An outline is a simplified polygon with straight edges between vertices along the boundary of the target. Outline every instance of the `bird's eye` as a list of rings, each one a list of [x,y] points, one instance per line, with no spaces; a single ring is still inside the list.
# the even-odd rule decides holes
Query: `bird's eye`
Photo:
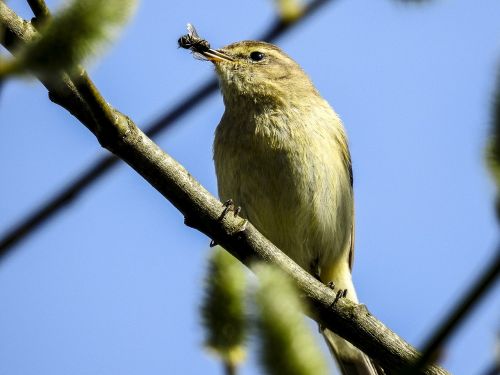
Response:
[[[250,54],[250,58],[254,61],[260,61],[264,58],[264,54],[261,52],[255,51]]]

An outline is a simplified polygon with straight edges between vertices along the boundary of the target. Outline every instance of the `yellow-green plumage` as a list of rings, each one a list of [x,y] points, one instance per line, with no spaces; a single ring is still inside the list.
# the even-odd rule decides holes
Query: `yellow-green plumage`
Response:
[[[241,214],[269,239],[302,267],[314,275],[319,275],[323,282],[333,281],[337,288],[348,289],[348,298],[358,302],[349,271],[352,263],[354,217],[351,165],[346,136],[340,119],[327,102],[321,97],[299,65],[277,47],[263,42],[246,41],[233,44],[214,52],[228,57],[208,56],[215,64],[224,100],[225,111],[216,131],[214,145],[214,156],[220,199],[231,199],[242,208]],[[339,361],[367,362],[363,355],[343,340],[333,337],[330,342]],[[345,371],[344,374],[376,374],[365,370],[362,363],[358,372]]]
[[[319,272],[324,282],[333,281],[340,287],[352,288],[341,280],[331,280],[331,267],[349,273],[349,257],[353,219],[353,200],[350,171],[350,163],[345,134],[340,120],[326,101],[322,99],[306,75],[295,62],[274,46],[258,42],[246,42],[226,47],[223,51],[246,57],[254,50],[264,51],[270,62],[264,65],[243,61],[217,64],[226,109],[216,132],[214,147],[214,156],[221,200],[232,198],[242,209],[242,215],[247,218],[268,238],[306,270],[314,273]]]

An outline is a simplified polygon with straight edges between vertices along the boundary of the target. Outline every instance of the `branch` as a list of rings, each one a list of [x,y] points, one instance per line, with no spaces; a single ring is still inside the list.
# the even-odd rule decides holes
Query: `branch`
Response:
[[[483,375],[498,375],[500,372],[500,363],[494,362],[488,368],[482,372],[480,373]]]
[[[49,9],[43,0],[27,0],[28,4],[32,10],[36,18],[40,21],[47,19],[50,17],[50,13]]]
[[[186,170],[148,138],[130,119],[112,108],[101,108],[101,111],[113,110],[114,116],[111,120],[107,115],[100,118],[99,132],[92,122],[95,115],[90,109],[95,109],[93,105],[82,107],[81,97],[73,98],[74,93],[68,82],[55,83],[43,82],[54,98],[64,98],[56,102],[73,114],[83,112],[87,116],[77,117],[88,129],[92,131],[100,143],[132,167],[177,208],[184,215],[186,224],[200,231],[216,241],[247,266],[258,260],[273,263],[287,273],[296,283],[312,307],[310,315],[324,326],[351,342],[382,365],[386,369],[395,371],[409,365],[418,359],[418,352],[369,313],[364,305],[357,305],[346,299],[341,299],[335,303],[335,293],[301,268],[271,243],[250,224],[243,219],[232,215],[221,216],[224,206],[195,180]],[[15,14],[4,2],[0,1],[0,24],[7,28],[9,35],[19,41],[27,41],[36,34],[34,28]],[[426,374],[443,375],[448,373],[441,367],[431,366],[422,372]],[[81,94],[87,99],[100,94],[96,91],[92,93]]]
[[[407,375],[418,375],[423,368],[431,362],[436,353],[445,341],[462,321],[470,311],[485,294],[490,290],[497,280],[500,273],[500,247],[493,258],[488,264],[485,270],[481,272],[478,278],[457,304],[455,308],[447,315],[439,327],[436,329],[423,347],[422,354],[417,363],[412,366],[408,371]]]
[[[72,202],[82,193],[100,178],[106,174],[120,159],[111,154],[100,158],[79,175],[76,179],[64,187],[6,233],[0,240],[0,262],[13,247],[30,234]],[[216,79],[209,79],[196,90],[182,100],[170,110],[147,127],[146,134],[153,138],[170,127],[180,118],[200,104],[212,94],[216,92],[218,87]],[[322,6],[334,0],[312,0],[303,10],[301,16],[293,21],[286,22],[279,19],[264,33],[256,39],[271,42],[293,27],[306,19]],[[35,16],[40,17],[36,7],[31,6]],[[31,3],[44,4],[43,0],[31,0]]]

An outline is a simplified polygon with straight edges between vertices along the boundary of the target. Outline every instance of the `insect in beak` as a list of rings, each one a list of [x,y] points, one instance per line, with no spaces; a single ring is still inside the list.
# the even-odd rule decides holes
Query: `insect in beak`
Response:
[[[232,57],[218,50],[210,48],[209,42],[199,36],[196,30],[192,24],[187,24],[188,34],[182,36],[178,41],[179,47],[191,50],[195,56],[200,58],[206,60],[212,61],[214,63],[224,61],[235,61]]]

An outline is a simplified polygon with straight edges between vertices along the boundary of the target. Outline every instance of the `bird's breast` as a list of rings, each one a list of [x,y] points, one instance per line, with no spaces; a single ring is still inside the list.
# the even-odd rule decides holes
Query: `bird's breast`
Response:
[[[222,200],[232,199],[242,207],[242,215],[246,217],[268,238],[304,268],[308,269],[313,258],[333,258],[340,254],[350,232],[352,217],[352,194],[348,175],[338,143],[338,131],[342,131],[340,122],[334,116],[316,123],[307,116],[293,116],[290,112],[282,115],[270,112],[255,115],[244,118],[225,114],[217,129],[214,145],[214,158],[218,182],[219,194]]]

